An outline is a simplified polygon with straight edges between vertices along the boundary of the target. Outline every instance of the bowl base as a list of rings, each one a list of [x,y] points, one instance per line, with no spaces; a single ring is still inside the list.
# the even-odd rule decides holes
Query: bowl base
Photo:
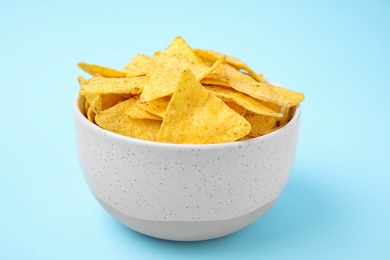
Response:
[[[106,211],[123,224],[133,230],[143,234],[149,236],[161,239],[177,241],[198,241],[219,238],[236,232],[246,227],[252,223],[272,207],[276,200],[276,199],[261,207],[256,210],[242,216],[230,219],[214,221],[159,221],[134,218],[124,214],[110,206],[98,198],[96,197],[98,201]]]

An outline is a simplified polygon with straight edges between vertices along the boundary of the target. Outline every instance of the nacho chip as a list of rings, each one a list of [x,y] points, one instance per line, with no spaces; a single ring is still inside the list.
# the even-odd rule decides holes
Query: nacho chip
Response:
[[[263,82],[263,79],[262,74],[258,74],[256,73],[248,66],[243,62],[237,58],[232,56],[226,56],[226,60],[225,62],[237,70],[245,70],[248,74],[250,76],[257,81],[262,82]],[[221,54],[215,51],[209,50],[197,49],[193,49],[194,53],[200,57],[206,64],[213,63]]]
[[[161,121],[146,119],[138,119],[132,118],[127,115],[127,111],[135,104],[136,100],[135,98],[131,98],[127,100],[122,102],[121,102],[114,106],[97,114],[95,118],[96,123],[101,127],[110,131],[123,135],[141,139],[146,140],[155,141],[159,130],[160,129]]]
[[[171,96],[161,98],[152,100],[144,103],[139,103],[140,107],[146,111],[147,111],[160,117],[163,118],[165,117],[166,110],[168,105],[171,98]]]
[[[181,37],[176,37],[166,49],[163,53],[169,56],[174,56],[180,58],[180,59],[184,59],[192,61],[197,64],[203,64],[200,58],[194,53],[192,49],[185,40]]]
[[[80,68],[90,75],[95,75],[95,74],[99,75],[103,77],[110,78],[122,78],[126,77],[126,73],[113,69],[97,65],[93,64],[89,64],[84,62],[79,62],[78,64],[79,68]]]
[[[283,115],[284,116],[280,119],[279,120],[277,123],[278,126],[283,126],[288,122],[289,118],[289,114],[290,108],[284,108],[282,109]]]
[[[281,118],[283,115],[280,113],[278,113],[273,110],[265,105],[260,101],[253,98],[247,95],[237,91],[231,88],[226,88],[218,86],[205,86],[206,88],[218,97],[225,101],[233,102],[237,104],[254,113],[259,114],[277,117]]]
[[[304,94],[297,92],[278,86],[272,86],[265,83],[257,82],[250,85],[255,87],[253,93],[248,87],[248,92],[252,92],[254,97],[258,96],[257,97],[258,99],[274,103],[284,107],[290,107],[298,105],[302,101],[304,100]]]
[[[87,115],[88,119],[92,122],[95,122],[95,116],[102,111],[107,109],[117,104],[122,101],[126,100],[126,98],[121,95],[113,94],[108,94],[104,95],[96,95],[94,99],[92,101],[87,111]]]
[[[100,95],[97,95],[92,101],[89,106],[87,112],[87,116],[88,120],[94,123],[95,123],[95,117],[98,112],[97,113],[98,109],[100,112],[102,104],[102,100]]]
[[[240,115],[242,116],[246,116],[245,115],[247,111],[245,108],[233,102],[225,101],[226,105],[230,106],[228,107],[230,108]]]
[[[153,57],[152,61],[152,65],[151,69],[149,73],[146,77],[145,87],[141,95],[141,102],[146,102],[167,96],[172,95],[178,83],[181,74],[185,69],[189,68],[194,72],[196,76],[201,77],[207,72],[210,68],[202,64],[196,63],[188,59],[183,59],[176,56],[168,55],[162,52],[160,55]]]
[[[278,113],[281,113],[281,108],[282,108],[281,106],[271,102],[267,102],[261,101],[264,105],[268,107],[274,111]]]
[[[294,106],[289,108],[289,112],[287,122],[288,122],[292,119],[295,114],[297,107],[298,106]]]
[[[78,92],[82,95],[88,95],[109,94],[140,94],[144,86],[145,77],[124,78],[105,78],[95,74],[92,78],[86,81],[82,80],[80,82],[81,90]]]
[[[164,52],[155,55],[151,60],[151,67],[149,73],[147,74],[145,87],[141,95],[141,102],[145,102],[171,95],[176,87],[182,72],[186,69],[191,69],[198,79],[200,79],[211,72],[215,68],[204,65],[200,58],[195,55],[190,47],[182,37],[176,37]]]
[[[204,144],[230,142],[234,141],[248,134],[250,130],[250,124],[241,116],[228,107],[224,102],[208,91],[200,84],[191,70],[188,69],[183,72],[179,82],[166,111],[166,115],[160,129],[157,140],[161,142],[176,143],[199,144]]]
[[[246,94],[257,99],[267,102],[271,102],[284,107],[289,107],[294,106],[301,102],[304,98],[304,95],[301,93],[286,89],[281,87],[273,86],[267,84],[262,82],[257,82],[249,76],[242,73],[236,70],[227,64],[223,64],[223,66],[229,79],[230,86],[238,91]]]
[[[150,68],[150,64],[151,58],[147,56],[142,54],[138,54],[127,64],[123,70],[127,75],[127,77],[133,77],[144,76],[149,72]]]
[[[230,84],[227,82],[216,78],[212,78],[207,76],[206,77],[200,80],[200,83],[204,85],[212,85],[226,87],[230,87]],[[214,74],[212,73],[208,75],[211,76]]]
[[[204,78],[208,76],[212,76],[214,71],[221,67],[222,62],[226,59],[226,56],[220,56],[208,70],[206,70],[202,73],[198,75],[197,76],[198,81],[200,81]]]
[[[271,132],[275,130],[277,118],[268,116],[260,115],[252,113],[248,113],[245,115],[245,119],[251,124],[251,129],[248,135],[252,137],[256,137],[264,135]]]
[[[140,54],[134,56],[122,71],[87,63],[79,62],[79,67],[93,76],[88,80],[79,76],[80,89],[79,94],[85,96],[84,114],[89,120],[108,130],[124,135],[147,140],[175,143],[203,144],[228,142],[248,139],[263,135],[281,128],[291,120],[299,103],[305,98],[303,94],[277,86],[263,78],[263,74],[257,74],[247,65],[239,59],[232,56],[227,56],[215,51],[191,48],[182,37],[176,37],[163,52],[157,51],[150,57]]]
[[[84,109],[84,113],[86,114],[92,102],[97,95],[84,95],[85,100]]]
[[[143,110],[143,105],[140,101],[138,97],[136,100],[136,101],[131,108],[127,111],[127,115],[133,118],[141,118],[145,119],[158,120],[162,121],[162,117],[156,115],[149,112],[144,109]]]

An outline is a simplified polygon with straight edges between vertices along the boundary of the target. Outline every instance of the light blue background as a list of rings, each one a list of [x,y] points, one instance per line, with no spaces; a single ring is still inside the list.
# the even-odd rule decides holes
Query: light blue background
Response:
[[[0,259],[390,259],[390,174],[389,166],[390,105],[390,1],[220,1],[216,4],[209,1],[80,1],[76,4],[71,1],[1,1],[0,8]],[[158,240],[135,233],[118,223],[103,210],[91,195],[82,176],[76,153],[75,132],[72,112],[73,100],[78,91],[77,76],[82,73],[75,65],[80,60],[121,69],[137,52],[152,55],[155,50],[163,50],[177,35],[183,36],[192,47],[212,49],[241,58],[256,71],[264,73],[266,77],[291,89],[305,93],[301,130],[297,159],[288,185],[275,206],[251,226],[231,236],[206,242],[182,243]]]

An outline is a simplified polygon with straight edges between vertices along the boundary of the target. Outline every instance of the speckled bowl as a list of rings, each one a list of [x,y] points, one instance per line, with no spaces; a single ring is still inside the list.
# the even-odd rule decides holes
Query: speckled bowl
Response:
[[[300,108],[298,107],[292,120],[284,127],[267,135],[249,140],[222,144],[202,145],[184,145],[160,143],[140,140],[123,136],[107,131],[88,121],[84,115],[84,97],[77,97],[75,104],[75,115],[79,156],[85,177],[90,189],[97,200],[114,218],[134,230],[147,235],[168,240],[187,241],[205,240],[224,236],[235,232],[251,224],[270,208],[278,198],[286,184],[294,161],[299,130]]]

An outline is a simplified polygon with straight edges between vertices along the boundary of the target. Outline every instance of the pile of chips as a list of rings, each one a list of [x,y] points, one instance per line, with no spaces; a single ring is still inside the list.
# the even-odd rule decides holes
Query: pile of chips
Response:
[[[97,65],[80,62],[78,66],[92,76],[89,80],[79,76],[80,89],[79,94],[85,97],[85,114],[90,121],[109,131],[139,139],[169,143],[192,144],[206,144],[230,142],[258,137],[276,130],[285,125],[294,115],[296,107],[304,98],[304,94],[268,84],[261,74],[257,74],[244,63],[235,57],[223,55],[215,51],[191,48],[182,37],[178,37],[162,52],[157,52],[151,57],[140,54],[136,55],[121,71]]]

